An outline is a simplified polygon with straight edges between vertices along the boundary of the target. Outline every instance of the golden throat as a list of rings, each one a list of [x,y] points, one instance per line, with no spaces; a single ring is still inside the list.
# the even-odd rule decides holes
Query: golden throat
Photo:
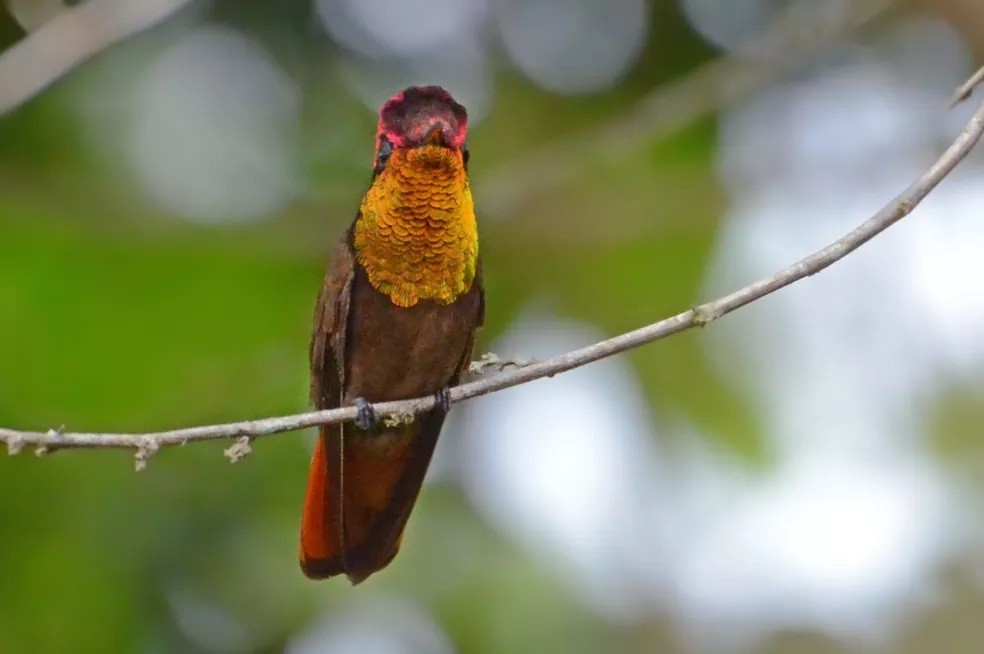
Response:
[[[385,168],[376,178],[363,199],[353,235],[357,261],[364,267],[372,286],[389,297],[394,304],[404,307],[414,306],[419,300],[430,300],[449,305],[470,289],[475,275],[478,250],[478,237],[473,203],[461,152],[433,145],[426,145],[418,148],[394,150]]]

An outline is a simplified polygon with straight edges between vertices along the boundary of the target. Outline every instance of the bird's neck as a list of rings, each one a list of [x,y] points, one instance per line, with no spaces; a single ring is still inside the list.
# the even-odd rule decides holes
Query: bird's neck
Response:
[[[365,196],[353,232],[353,243],[357,258],[375,289],[388,296],[394,304],[404,307],[414,306],[419,300],[432,300],[442,304],[451,304],[470,289],[475,276],[478,251],[478,238],[474,207],[466,173],[462,168],[453,166],[405,165],[387,168],[376,179]]]

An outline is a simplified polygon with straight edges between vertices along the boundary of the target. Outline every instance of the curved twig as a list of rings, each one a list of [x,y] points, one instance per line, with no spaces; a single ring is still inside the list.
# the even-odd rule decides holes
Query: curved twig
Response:
[[[923,175],[877,213],[850,232],[829,245],[786,268],[727,295],[636,330],[544,360],[523,365],[514,370],[463,384],[451,389],[450,400],[454,403],[564,372],[695,327],[700,327],[797,281],[821,271],[844,257],[910,213],[970,152],[984,133],[984,106],[982,102],[956,139]],[[138,470],[159,448],[207,440],[238,439],[238,446],[226,451],[234,461],[248,453],[249,444],[254,438],[321,425],[355,420],[357,408],[349,406],[342,408],[230,423],[145,433],[77,433],[52,430],[45,432],[0,428],[0,442],[6,442],[12,455],[26,446],[34,446],[39,454],[62,448],[127,448],[135,450]],[[417,414],[434,408],[434,396],[378,403],[373,406],[382,419]]]

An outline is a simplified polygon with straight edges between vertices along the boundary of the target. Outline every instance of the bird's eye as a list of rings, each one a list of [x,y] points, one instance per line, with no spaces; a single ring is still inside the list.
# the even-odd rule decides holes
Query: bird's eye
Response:
[[[464,164],[467,164],[470,158],[470,152],[466,144],[462,144],[461,149]]]
[[[377,172],[381,172],[385,166],[392,152],[392,145],[389,140],[384,137],[380,137],[380,144],[378,149],[376,166]]]

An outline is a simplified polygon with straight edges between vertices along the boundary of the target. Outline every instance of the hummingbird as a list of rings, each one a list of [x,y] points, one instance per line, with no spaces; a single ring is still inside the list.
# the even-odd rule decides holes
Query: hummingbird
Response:
[[[299,555],[301,569],[308,578],[321,579],[343,574],[355,585],[386,566],[397,554],[410,513],[416,501],[450,404],[449,387],[456,385],[470,363],[476,332],[483,325],[485,308],[475,212],[468,177],[467,110],[440,86],[411,86],[399,92],[382,105],[378,117],[371,180],[354,221],[334,247],[315,307],[313,336],[310,344],[311,400],[316,410],[356,405],[359,417],[353,423],[322,426],[312,457],[302,513]],[[370,403],[418,397],[434,393],[435,408],[399,425],[381,424]]]

